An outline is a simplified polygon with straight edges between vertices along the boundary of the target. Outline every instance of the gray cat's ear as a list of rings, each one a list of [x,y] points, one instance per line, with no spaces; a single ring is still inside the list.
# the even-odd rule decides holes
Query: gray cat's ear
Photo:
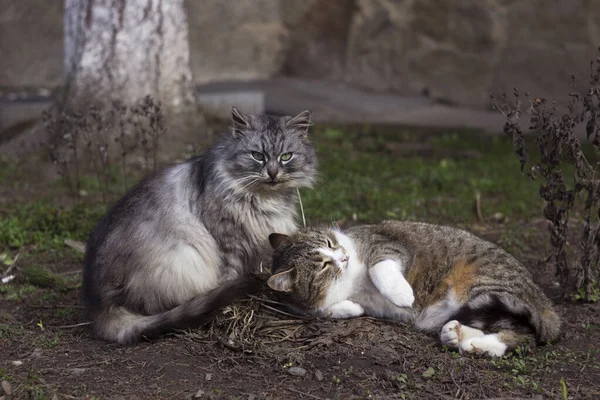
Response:
[[[312,127],[311,113],[308,109],[303,111],[286,122],[286,128],[290,129],[294,129],[304,133],[304,136],[306,136],[311,125]]]
[[[245,131],[243,130],[250,128],[251,126],[249,122],[249,118],[238,111],[235,107],[231,107],[232,119],[232,128],[234,136],[241,134]]]
[[[289,236],[284,234],[276,233],[271,233],[269,236],[269,241],[273,249],[277,249],[286,239],[289,239]]]
[[[273,275],[268,279],[267,283],[270,288],[275,291],[288,293],[292,291],[293,285],[292,272],[294,271],[294,267],[290,269]]]

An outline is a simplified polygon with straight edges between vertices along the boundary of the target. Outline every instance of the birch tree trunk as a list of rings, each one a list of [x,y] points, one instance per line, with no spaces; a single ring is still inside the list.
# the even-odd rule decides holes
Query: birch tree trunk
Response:
[[[168,140],[163,141],[167,148],[161,147],[161,153],[173,153],[181,151],[186,143],[197,142],[205,130],[202,115],[197,104],[190,63],[187,19],[184,0],[65,0],[65,58],[66,86],[61,103],[64,107],[85,105],[91,103],[107,103],[117,98],[129,106],[149,94],[161,104],[165,119]]]

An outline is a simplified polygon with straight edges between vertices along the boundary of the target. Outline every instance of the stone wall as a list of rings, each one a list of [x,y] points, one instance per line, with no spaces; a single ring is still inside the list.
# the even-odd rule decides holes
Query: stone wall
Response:
[[[600,44],[600,1],[591,0],[361,0],[188,0],[193,72],[198,83],[226,80],[265,79],[280,74],[338,81],[376,91],[390,91],[411,95],[425,92],[442,101],[473,106],[484,106],[490,92],[509,91],[515,85],[536,95],[562,97],[570,91],[569,76],[574,73],[583,80],[587,79],[589,61],[597,56],[596,50]],[[62,0],[0,0],[0,86],[57,86],[62,79]]]

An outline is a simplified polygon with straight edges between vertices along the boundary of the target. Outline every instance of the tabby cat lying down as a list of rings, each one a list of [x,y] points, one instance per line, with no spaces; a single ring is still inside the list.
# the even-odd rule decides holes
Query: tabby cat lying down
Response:
[[[376,225],[356,226],[343,231],[324,228],[305,228],[290,236],[274,233],[270,235],[270,242],[275,251],[273,257],[273,274],[268,281],[269,288],[285,294],[289,302],[294,306],[321,317],[347,318],[365,315],[413,323],[416,329],[431,334],[439,334],[442,344],[466,354],[500,356],[516,348],[522,339],[534,338],[539,344],[559,339],[561,323],[550,301],[534,282],[528,270],[504,250],[469,233],[454,228],[414,222],[387,221]]]

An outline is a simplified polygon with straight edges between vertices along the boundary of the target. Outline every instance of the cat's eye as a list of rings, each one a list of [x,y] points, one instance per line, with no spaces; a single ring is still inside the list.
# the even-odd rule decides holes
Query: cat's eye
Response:
[[[327,243],[328,247],[332,249],[334,248],[333,245],[332,241],[329,239],[327,239]]]
[[[288,152],[286,153],[281,154],[280,159],[282,162],[286,162],[290,161],[294,153]]]
[[[322,266],[322,269],[325,269],[333,263],[330,261],[325,261]]]
[[[252,152],[252,157],[256,160],[261,162],[264,161],[265,157],[262,153],[258,152]]]

